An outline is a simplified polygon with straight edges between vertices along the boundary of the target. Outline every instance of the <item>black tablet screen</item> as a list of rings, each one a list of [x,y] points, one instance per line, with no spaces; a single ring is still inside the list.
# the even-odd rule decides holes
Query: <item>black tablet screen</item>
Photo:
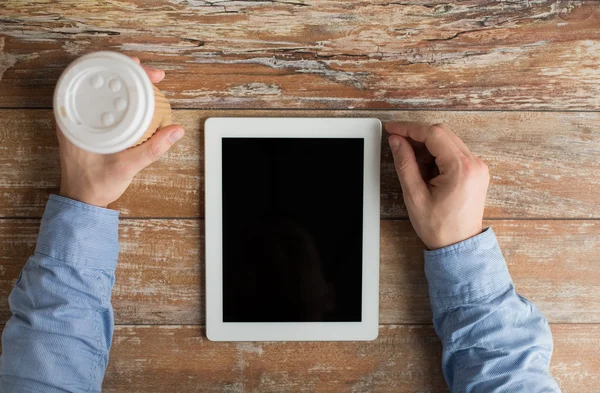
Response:
[[[223,243],[223,322],[361,322],[362,277],[363,177],[364,139],[302,138],[222,138]]]

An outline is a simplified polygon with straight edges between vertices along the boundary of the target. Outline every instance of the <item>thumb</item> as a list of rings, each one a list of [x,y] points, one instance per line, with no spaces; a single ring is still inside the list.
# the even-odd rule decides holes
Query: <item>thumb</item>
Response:
[[[428,189],[421,175],[414,151],[410,143],[404,137],[397,135],[391,135],[388,141],[393,155],[395,168],[402,188],[403,194],[414,200],[417,195],[423,195],[427,193]]]
[[[136,174],[153,162],[157,160],[169,150],[173,144],[183,137],[184,133],[184,129],[178,125],[169,125],[159,130],[149,139],[140,145],[121,152],[123,161],[127,162],[130,169]]]

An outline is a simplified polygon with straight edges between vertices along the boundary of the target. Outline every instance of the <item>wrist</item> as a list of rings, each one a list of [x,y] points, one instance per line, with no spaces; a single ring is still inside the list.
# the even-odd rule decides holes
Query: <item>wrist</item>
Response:
[[[436,250],[451,246],[464,241],[472,238],[479,235],[484,231],[483,224],[478,225],[470,229],[456,229],[447,235],[439,238],[435,238],[429,241],[425,242],[426,247],[430,250]]]
[[[97,198],[92,197],[87,195],[83,192],[77,192],[65,186],[61,186],[59,193],[60,196],[80,202],[90,205],[99,207],[104,208],[108,208],[108,203]]]

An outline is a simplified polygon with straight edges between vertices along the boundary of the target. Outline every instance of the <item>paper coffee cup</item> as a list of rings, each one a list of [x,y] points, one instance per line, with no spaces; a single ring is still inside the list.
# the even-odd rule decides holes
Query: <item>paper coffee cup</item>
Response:
[[[152,83],[143,68],[128,56],[116,52],[102,51],[82,56],[69,65],[59,79],[54,94],[54,112],[57,123],[65,136],[75,145],[90,152],[105,154],[115,153],[144,142],[154,134],[158,128],[171,124],[172,118],[170,105],[165,97]]]

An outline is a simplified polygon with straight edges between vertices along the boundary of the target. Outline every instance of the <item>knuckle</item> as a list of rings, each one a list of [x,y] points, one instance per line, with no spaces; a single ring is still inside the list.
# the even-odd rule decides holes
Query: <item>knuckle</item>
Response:
[[[436,123],[432,125],[431,128],[438,128],[444,131],[450,128],[447,124],[443,123]]]
[[[462,154],[460,156],[460,162],[464,169],[469,170],[472,168],[472,163],[470,159],[466,155]]]
[[[395,168],[398,173],[403,172],[410,166],[410,161],[409,161],[405,159],[400,159],[402,160],[397,160],[395,163]]]
[[[430,133],[434,135],[438,134],[445,133],[444,129],[443,128],[440,124],[435,124],[430,127]]]
[[[483,173],[489,176],[489,169],[488,165],[482,162],[481,161],[481,165],[482,171]]]
[[[441,137],[446,136],[446,133],[443,128],[442,128],[437,125],[434,125],[430,127],[429,132],[431,138],[437,139]]]
[[[479,171],[479,172],[484,178],[488,178],[489,180],[489,168],[487,164],[482,161],[479,157],[473,157],[475,158],[475,162]]]
[[[461,174],[462,172],[463,176],[468,177],[472,175],[473,173],[473,165],[471,161],[468,157],[464,155],[460,155],[459,159]]]
[[[483,168],[482,173],[483,171],[483,177],[488,184],[490,180],[490,175],[489,168],[486,164],[483,164]]]

